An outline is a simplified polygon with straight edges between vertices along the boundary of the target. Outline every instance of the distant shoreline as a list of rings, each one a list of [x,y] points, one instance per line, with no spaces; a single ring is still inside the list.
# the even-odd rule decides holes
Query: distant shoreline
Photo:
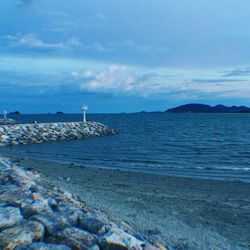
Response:
[[[162,113],[233,113],[250,113],[250,107],[244,106],[237,106],[235,105],[231,106],[227,106],[220,104],[213,106],[205,104],[195,103],[188,103],[190,104],[186,104],[171,108],[161,111],[149,111],[141,110],[143,111],[125,112],[121,112],[99,113],[101,112],[94,113],[90,113],[87,115],[111,115],[134,114],[138,114],[157,113],[155,114]],[[8,116],[12,117],[16,117],[22,115],[40,115],[45,116],[43,115],[60,116],[58,117],[65,115],[83,115],[80,113],[70,113],[59,111],[55,113],[50,112],[46,113],[37,114],[35,113],[22,113],[15,111],[17,112],[11,112]],[[1,113],[0,116],[1,118]]]

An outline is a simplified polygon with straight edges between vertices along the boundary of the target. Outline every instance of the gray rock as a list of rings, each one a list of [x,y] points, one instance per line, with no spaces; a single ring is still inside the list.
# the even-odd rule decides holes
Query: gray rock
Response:
[[[145,243],[143,241],[139,240],[133,236],[127,233],[120,229],[114,228],[112,228],[112,230],[99,239],[99,244],[103,250],[142,250],[145,245]]]
[[[95,244],[91,246],[87,249],[90,250],[100,250],[100,247],[96,244]]]
[[[78,218],[80,217],[82,213],[79,209],[69,208],[67,209],[69,210],[54,212],[49,214],[39,215],[32,216],[31,219],[34,220],[38,221],[43,224],[47,232],[47,234],[51,235],[56,233],[66,228],[67,227],[73,226],[77,226],[78,222]]]
[[[57,211],[62,213],[66,213],[68,217],[75,221],[79,219],[80,215],[81,217],[83,213],[83,211],[78,207],[77,206],[80,205],[78,201],[74,200],[73,197],[70,199],[70,203],[67,202],[67,200],[63,199],[61,203],[58,206]],[[75,204],[76,206],[74,206]]]
[[[37,192],[33,192],[32,195],[32,199],[35,200],[39,200],[40,201],[44,199],[43,195],[41,193]]]
[[[3,202],[9,204],[9,205],[18,206],[20,207],[27,202],[31,202],[31,200],[27,197],[30,195],[31,191],[26,189],[23,189],[19,187],[12,185],[5,185],[0,192],[0,202]]]
[[[34,243],[33,243],[28,247],[24,249],[29,250],[70,250],[71,248],[65,245],[47,244],[48,243],[38,242]]]
[[[92,234],[84,230],[78,228],[72,227],[68,227],[70,228],[66,228],[62,233],[58,234],[58,238],[62,243],[67,245],[77,250],[87,250],[93,248],[93,250],[98,248],[96,248],[97,237]]]
[[[101,234],[105,233],[108,228],[108,219],[107,215],[101,212],[88,212],[90,213],[83,214],[79,219],[79,227],[86,230],[96,234]],[[106,225],[106,229],[105,227]]]
[[[50,235],[54,234],[63,229],[70,225],[69,224],[66,218],[61,218],[63,219],[56,217],[58,216],[51,215],[53,216],[39,215],[35,215],[29,218],[36,221],[37,221],[44,225],[47,234]]]
[[[30,172],[24,171],[23,169],[17,168],[15,167],[10,170],[9,176],[11,183],[13,183],[23,188],[28,189],[35,185],[34,179],[31,177],[36,177],[31,175],[33,174]]]
[[[14,225],[21,221],[23,217],[22,216],[20,212],[19,208],[11,207],[0,207],[0,230],[5,229]]]
[[[58,204],[56,200],[53,198],[48,198],[48,202],[50,207],[51,207],[52,210],[56,210],[58,208]]]
[[[165,250],[170,249],[163,246],[164,245],[158,244],[154,245],[147,243],[143,249],[146,250]],[[191,249],[193,249],[192,247]]]
[[[30,221],[25,221],[19,225],[14,227],[3,230],[0,234],[0,249],[6,249],[11,250],[20,245],[26,244],[30,244],[34,241],[37,241],[42,239],[44,234],[44,228],[42,224],[38,222]]]
[[[28,218],[33,215],[40,214],[44,214],[42,213],[49,214],[53,212],[48,203],[48,200],[46,199],[42,199],[40,200],[36,200],[34,201],[30,204],[28,204],[23,207],[22,208],[22,213],[24,214],[25,218]]]

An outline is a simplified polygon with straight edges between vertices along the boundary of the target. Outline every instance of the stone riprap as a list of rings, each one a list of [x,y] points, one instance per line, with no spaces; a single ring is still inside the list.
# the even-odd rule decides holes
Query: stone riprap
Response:
[[[133,231],[129,226],[122,222],[110,220],[106,214],[98,210],[88,208],[85,203],[78,198],[48,182],[37,173],[24,170],[20,167],[11,163],[7,158],[0,157],[0,249],[7,250],[27,250],[39,249],[44,250],[64,250],[73,249],[86,250],[84,249],[96,250],[100,249],[107,250],[144,250],[164,249],[149,243]]]
[[[27,144],[48,142],[64,140],[70,140],[81,139],[94,136],[98,136],[111,135],[115,134],[115,131],[100,123],[96,122],[85,122],[87,123],[79,122],[63,122],[61,123],[48,123],[30,124],[26,124],[4,125],[0,126],[0,146],[10,145]]]
[[[0,125],[6,125],[10,124],[14,124],[17,122],[15,120],[8,118],[4,119],[6,118],[2,119],[0,119]]]

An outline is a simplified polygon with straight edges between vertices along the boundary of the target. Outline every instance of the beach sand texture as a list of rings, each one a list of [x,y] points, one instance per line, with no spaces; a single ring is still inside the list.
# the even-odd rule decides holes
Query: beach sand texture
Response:
[[[246,183],[223,181],[193,179],[189,178],[171,177],[150,174],[126,172],[115,170],[109,170],[98,168],[92,168],[81,166],[62,164],[17,157],[12,159],[17,163],[36,170],[42,173],[51,181],[60,186],[81,197],[90,206],[98,208],[106,212],[111,216],[116,217],[128,223],[149,240],[161,243],[171,249],[249,249],[250,245],[250,185]]]

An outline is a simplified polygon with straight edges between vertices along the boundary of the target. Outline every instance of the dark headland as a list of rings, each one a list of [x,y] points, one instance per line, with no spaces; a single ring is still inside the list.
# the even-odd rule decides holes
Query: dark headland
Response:
[[[165,112],[178,113],[184,113],[188,112],[197,113],[250,113],[250,108],[245,106],[225,106],[221,104],[214,106],[212,106],[204,104],[186,104],[177,107],[166,110]]]

